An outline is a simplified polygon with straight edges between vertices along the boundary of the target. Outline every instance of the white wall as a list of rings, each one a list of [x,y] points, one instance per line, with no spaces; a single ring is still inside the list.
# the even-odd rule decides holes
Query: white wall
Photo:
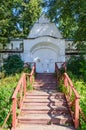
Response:
[[[39,58],[41,61],[39,63],[35,63],[37,64],[37,72],[41,72],[45,71],[54,72],[55,62],[64,62],[65,60],[65,40],[63,39],[56,39],[49,37],[38,37],[40,38],[32,39],[28,39],[24,40],[24,52],[25,53],[21,54],[22,58],[24,61],[25,62],[31,62],[35,60],[37,58]],[[52,63],[50,63],[50,61],[52,58]],[[49,69],[46,68],[50,67],[49,68]]]

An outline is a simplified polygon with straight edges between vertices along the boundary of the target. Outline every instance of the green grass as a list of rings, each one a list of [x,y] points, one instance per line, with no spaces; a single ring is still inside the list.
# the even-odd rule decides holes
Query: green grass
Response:
[[[14,75],[12,75],[4,77],[0,79],[0,128],[2,126],[7,115],[9,111],[12,106],[12,96],[15,89],[21,76],[21,73],[17,73]],[[11,115],[8,121],[7,120],[6,128],[11,127],[12,120],[10,119],[12,118]],[[31,84],[30,86],[29,80],[28,78],[27,83],[27,89],[29,90],[33,90],[33,88]]]
[[[11,98],[15,88],[17,84],[20,77],[20,74],[15,74],[17,75],[13,76],[6,77],[2,79],[0,79],[0,127],[2,125],[11,107],[12,103],[12,99]],[[10,120],[12,119],[9,119],[8,123],[7,121],[7,126],[11,126],[8,124],[10,124]]]
[[[86,118],[86,85],[84,81],[82,80],[76,80],[74,83],[74,85],[80,96],[80,106],[84,113],[84,114]],[[81,118],[80,117],[80,122],[81,126],[80,126],[79,130],[86,130],[86,122],[83,122],[85,121]]]
[[[79,94],[80,96],[80,106],[82,110],[84,112],[85,118],[86,116],[86,84],[84,80],[82,79],[78,79],[75,74],[74,76],[72,73],[68,72],[68,74],[72,81],[74,86]],[[78,129],[79,130],[86,130],[86,121],[85,123],[83,119],[80,115],[80,125]],[[60,81],[60,87],[59,87],[62,92],[67,93],[67,88],[66,90],[63,84],[63,81]],[[73,95],[70,97],[73,98]],[[71,100],[72,100],[72,99],[71,98]]]
[[[70,76],[75,88],[76,88],[76,89],[80,96],[80,106],[82,110],[84,112],[85,118],[86,116],[86,82],[82,79],[76,79],[78,78],[74,75],[75,76],[71,75],[73,76],[69,75]],[[81,118],[83,117],[80,117],[80,126],[79,130],[86,130],[86,122],[83,122],[85,121]]]

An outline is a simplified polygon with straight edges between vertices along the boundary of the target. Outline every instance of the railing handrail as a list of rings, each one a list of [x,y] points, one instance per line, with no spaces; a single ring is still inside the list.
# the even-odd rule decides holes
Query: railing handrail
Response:
[[[68,91],[68,93],[65,93],[66,98],[68,102],[69,106],[71,109],[71,106],[72,105],[74,105],[75,109],[74,107],[74,116],[72,116],[72,117],[74,122],[74,125],[76,129],[79,127],[79,117],[80,111],[80,107],[79,103],[80,97],[78,93],[74,87],[72,82],[67,73],[66,72],[62,75],[64,76],[63,81],[64,81],[64,85]],[[72,92],[73,92],[75,97],[72,102],[71,101]],[[58,69],[58,65],[56,64],[57,65],[56,69],[58,70],[56,71],[60,71]],[[70,109],[71,115],[72,115],[72,110]],[[72,103],[71,105],[70,103],[71,103]]]
[[[22,79],[25,75],[25,73],[23,73],[19,80],[16,88],[13,94],[12,99],[15,98],[16,98],[18,91],[19,91],[22,80]]]
[[[0,130],[4,130],[3,129],[5,126],[12,112],[12,108],[11,107],[6,117],[2,126]]]
[[[23,73],[20,79],[14,92],[12,98],[12,126],[13,130],[15,130],[16,125],[17,121],[17,117],[16,110],[18,101],[17,98],[18,100],[17,96],[19,92],[20,94],[19,105],[18,103],[19,107],[20,110],[21,108],[23,99],[24,99],[26,92],[26,75],[27,74]]]
[[[31,75],[33,75],[35,71],[35,65],[34,67],[33,65],[32,70],[30,74]]]
[[[55,62],[55,70],[57,68],[59,70],[58,64],[57,66],[58,63],[62,65],[61,66],[60,68],[64,68],[65,72],[66,72],[67,67],[66,69],[66,62]]]
[[[64,77],[65,75],[70,85],[72,90],[73,90],[74,93],[76,98],[80,99],[80,97],[78,93],[74,87],[74,86],[72,82],[67,73],[64,73]]]
[[[30,74],[26,74],[28,77],[29,75],[30,83],[31,84],[33,84],[33,75],[34,75],[36,70],[36,66],[34,65],[32,68],[32,70]]]
[[[13,130],[15,130],[16,125],[17,121],[16,109],[17,105],[18,101],[17,103],[17,96],[19,91],[20,93],[20,97],[19,106],[20,110],[23,102],[23,100],[26,94],[26,76],[27,74],[25,73],[23,73],[20,79],[14,92],[12,98],[13,103],[12,108],[12,115],[13,113],[12,118],[12,126]],[[29,76],[30,79],[31,84],[32,82],[32,76],[34,75],[36,67],[35,63],[33,61],[34,65],[32,68],[32,70],[30,74],[28,74],[30,77]],[[32,63],[32,62],[31,61],[31,63]],[[22,96],[22,94],[23,94],[23,95]]]

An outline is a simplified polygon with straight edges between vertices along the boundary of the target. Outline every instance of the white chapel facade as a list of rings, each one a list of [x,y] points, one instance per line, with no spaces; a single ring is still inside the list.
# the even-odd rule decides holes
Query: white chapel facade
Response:
[[[54,23],[51,23],[43,14],[36,23],[35,23],[26,39],[23,39],[23,43],[24,49],[22,53],[20,53],[21,57],[24,62],[24,63],[29,62],[35,62],[36,64],[36,72],[41,73],[47,72],[48,73],[54,73],[55,69],[55,62],[65,62],[65,39],[63,39],[61,34],[60,32]],[[15,40],[10,42],[13,43],[13,47],[15,48],[19,48],[21,41],[21,40]],[[10,44],[9,47],[10,49]]]
[[[65,62],[65,41],[62,37],[59,31],[55,25],[55,24],[50,22],[43,14],[39,19],[34,25],[30,32],[30,33],[27,38],[23,41],[24,43],[24,53],[22,55],[22,59],[26,62],[36,62],[36,72],[42,73],[40,72],[46,72],[53,73],[55,70],[55,62]]]

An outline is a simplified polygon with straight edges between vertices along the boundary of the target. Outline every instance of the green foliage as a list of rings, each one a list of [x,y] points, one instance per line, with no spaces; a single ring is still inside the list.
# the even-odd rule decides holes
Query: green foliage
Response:
[[[39,17],[41,13],[41,0],[10,0],[6,1],[4,0],[0,0],[0,43],[4,44],[8,43],[10,39],[15,38],[22,37],[26,37],[28,34],[31,28],[34,23]]]
[[[12,74],[19,73],[23,70],[23,62],[20,57],[21,56],[15,55],[12,55],[8,56],[8,57],[4,63],[3,68],[3,69],[6,73],[8,75]]]
[[[62,76],[65,72],[65,68],[63,67],[59,69],[61,70],[60,71],[60,72]]]
[[[5,77],[5,73],[4,72],[0,72],[0,79],[3,79]]]
[[[73,83],[73,84],[80,96],[80,106],[83,112],[84,112],[84,116],[86,117],[86,108],[85,110],[86,106],[86,61],[83,56],[74,57],[74,56],[71,58],[70,58],[67,64],[67,72]],[[86,128],[86,123],[81,115],[80,116],[80,125],[78,129],[79,130],[85,130]],[[64,86],[62,81],[60,81],[60,90],[65,93],[66,93],[67,95],[69,90],[66,88]],[[70,100],[73,101],[75,96],[74,97],[74,93],[72,93]],[[74,106],[72,106],[71,110],[74,111]]]
[[[70,58],[67,64],[67,70],[70,71],[72,77],[72,73],[74,77],[75,74],[75,77],[84,79],[85,82],[86,80],[86,61],[84,57],[82,56],[80,56],[76,57],[74,56]]]
[[[51,19],[51,21],[54,21],[58,26],[62,33],[65,38],[70,38],[74,39],[81,47],[84,44],[83,41],[86,41],[86,23],[85,25],[86,21],[86,1],[84,0],[77,0],[79,1],[71,0],[44,0],[44,6],[47,10],[46,13]],[[85,47],[86,49],[86,45],[85,43]]]
[[[64,85],[63,80],[60,80],[59,83],[59,90],[64,93],[67,93],[67,91]]]
[[[12,76],[1,79],[0,84],[0,127],[2,125],[11,107],[12,103],[12,99],[11,98],[14,91],[14,89],[16,86],[20,76],[20,74],[16,74],[15,76]],[[11,124],[11,116],[7,123],[7,126],[10,126]]]
[[[31,68],[29,67],[24,67],[23,72],[28,73],[32,72],[31,71]]]
[[[82,80],[78,80],[77,76],[73,75],[72,73],[68,72],[68,74],[71,78],[71,79],[73,82],[74,86],[79,94],[80,96],[80,106],[82,110],[84,112],[85,118],[86,116],[86,83],[81,79]],[[86,128],[86,123],[80,114],[80,125],[78,129],[79,130],[85,130]],[[68,94],[68,89],[63,85],[63,81],[61,79],[60,82],[59,86],[60,90],[66,94]],[[74,97],[74,93],[72,93],[70,100],[73,101],[75,96]],[[74,106],[72,106],[71,110],[74,111]]]
[[[78,80],[80,81],[76,80],[77,81],[74,80],[73,79],[74,85],[76,88],[79,94],[81,99],[80,100],[80,105],[81,105],[84,112],[85,114],[86,112],[86,108],[85,110],[86,104],[86,96],[85,98],[86,92],[86,85],[84,81],[82,80]]]
[[[85,118],[86,116],[86,83],[81,79],[82,80],[74,79],[73,77],[73,83],[80,96],[80,106],[82,110],[84,112]],[[81,115],[80,117],[80,125],[79,130],[85,130],[86,128],[86,123],[83,119]]]
[[[33,88],[34,76],[32,76],[32,83],[30,83],[30,79],[27,75],[27,89],[31,91],[33,90]]]
[[[80,117],[80,128],[79,126],[78,130],[85,130],[86,128],[86,121],[85,123],[82,117]]]
[[[80,106],[83,111],[86,117],[86,108],[85,110],[86,106],[86,59],[85,61],[84,57],[80,56],[81,57],[73,57],[69,60],[67,65],[68,73],[71,78],[76,89],[80,96]],[[79,130],[85,130],[86,128],[86,123],[80,115],[80,125]]]
[[[10,108],[11,110],[12,104],[12,96],[16,86],[17,86],[17,84],[19,80],[21,74],[20,72],[30,73],[31,70],[30,67],[26,68],[23,68],[23,62],[20,57],[21,56],[15,55],[11,55],[13,56],[9,56],[6,60],[4,64],[3,69],[5,71],[0,72],[0,126],[2,126],[2,124],[3,124],[6,117],[9,112]],[[6,127],[11,127],[12,121],[12,116],[11,114],[7,122]],[[29,77],[27,80],[27,86],[29,90],[32,90],[33,88],[31,84],[29,82]],[[17,115],[20,112],[18,108],[17,110]],[[18,95],[18,99],[19,97],[21,95]],[[6,75],[5,73],[6,71]]]

